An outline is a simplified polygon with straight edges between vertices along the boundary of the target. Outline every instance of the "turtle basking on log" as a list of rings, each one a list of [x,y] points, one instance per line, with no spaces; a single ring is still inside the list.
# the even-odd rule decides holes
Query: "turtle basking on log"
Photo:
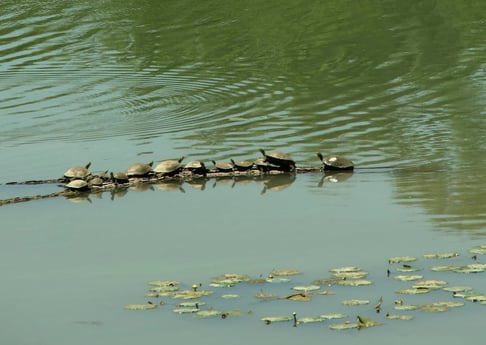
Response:
[[[318,157],[321,161],[323,165],[323,169],[326,170],[347,170],[349,171],[354,169],[354,162],[342,156],[336,155],[329,155],[324,157],[319,151],[317,154]]]

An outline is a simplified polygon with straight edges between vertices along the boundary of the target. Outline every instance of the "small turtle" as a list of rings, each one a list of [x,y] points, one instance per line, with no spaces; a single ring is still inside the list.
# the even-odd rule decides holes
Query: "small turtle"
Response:
[[[148,175],[152,170],[153,160],[152,162],[146,163],[136,163],[129,166],[125,171],[126,175],[129,177],[142,177]]]
[[[65,185],[66,188],[70,190],[77,191],[89,190],[89,187],[88,182],[82,179],[74,179]]]
[[[354,168],[354,162],[342,156],[336,155],[332,155],[326,156],[324,157],[320,152],[316,154],[323,164],[324,171],[325,170],[353,170]]]
[[[239,171],[246,171],[252,168],[253,166],[253,162],[248,160],[235,161],[231,159],[231,162],[236,170]]]
[[[95,176],[88,180],[89,187],[90,186],[96,186],[98,187],[103,185],[104,181],[105,180],[101,177],[99,176]]]
[[[82,166],[76,166],[72,167],[69,169],[64,173],[64,177],[70,180],[79,179],[87,179],[91,174],[89,170],[88,170],[92,162],[88,162],[84,167]]]
[[[295,161],[293,161],[289,155],[281,152],[275,151],[269,152],[268,154],[262,149],[260,149],[260,151],[265,158],[265,160],[269,163],[277,166],[284,170],[289,170],[291,171],[295,169]]]
[[[184,169],[188,170],[194,174],[206,175],[207,171],[207,169],[202,161],[189,161],[184,167]]]
[[[163,176],[168,176],[173,175],[179,172],[182,166],[182,162],[184,158],[185,157],[182,157],[177,160],[165,160],[159,163],[153,170],[154,172]]]
[[[271,167],[265,159],[266,158],[258,158],[256,159],[255,159],[254,163],[258,170],[259,170],[262,172],[268,172],[271,168]]]
[[[128,183],[129,181],[129,179],[126,173],[124,172],[119,172],[115,173],[111,172],[110,174],[111,180],[115,183]]]
[[[234,167],[234,165],[233,163],[221,162],[217,162],[213,160],[212,159],[212,163],[213,163],[216,170],[220,172],[229,172],[233,171]]]

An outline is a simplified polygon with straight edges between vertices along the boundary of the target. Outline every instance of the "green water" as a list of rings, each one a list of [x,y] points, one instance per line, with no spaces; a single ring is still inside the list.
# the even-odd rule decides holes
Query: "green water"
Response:
[[[92,171],[123,170],[131,163],[186,156],[186,160],[233,160],[257,157],[259,147],[288,151],[300,166],[318,165],[316,152],[346,154],[359,167],[352,176],[335,183],[319,174],[300,175],[280,192],[271,181],[206,181],[205,187],[185,183],[171,191],[154,188],[117,195],[106,193],[83,200],[50,199],[0,207],[0,267],[3,274],[0,303],[1,342],[16,344],[117,344],[166,340],[220,343],[234,336],[232,343],[318,341],[325,338],[342,344],[364,340],[384,344],[399,334],[404,343],[425,339],[437,344],[453,344],[464,339],[481,340],[478,323],[486,310],[476,303],[442,314],[418,314],[411,323],[391,323],[364,332],[336,333],[324,327],[263,327],[258,318],[267,312],[267,304],[242,303],[242,308],[254,309],[254,315],[221,322],[180,317],[160,308],[155,314],[123,311],[125,303],[142,303],[146,281],[171,278],[192,284],[229,271],[263,276],[274,268],[298,268],[306,273],[297,283],[306,284],[338,265],[357,265],[370,272],[374,287],[366,290],[342,290],[335,299],[384,296],[387,309],[392,307],[394,285],[385,277],[388,256],[460,251],[460,262],[471,262],[469,249],[485,242],[486,216],[484,186],[486,138],[486,45],[484,38],[486,7],[483,1],[163,1],[5,1],[0,4],[0,100],[0,198],[59,191],[59,186],[7,186],[6,182],[60,177],[70,166],[92,162]],[[312,302],[304,306],[268,304],[268,312],[325,313],[328,306]],[[429,271],[426,275],[468,285],[486,294],[483,275],[432,275]],[[374,317],[372,308],[352,311]]]

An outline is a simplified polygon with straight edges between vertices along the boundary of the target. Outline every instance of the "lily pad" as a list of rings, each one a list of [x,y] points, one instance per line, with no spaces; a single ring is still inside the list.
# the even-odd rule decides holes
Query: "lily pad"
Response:
[[[206,318],[218,316],[220,316],[224,313],[222,311],[214,310],[199,310],[193,315],[200,318]]]
[[[335,295],[336,293],[335,291],[329,290],[322,290],[318,292],[317,293],[317,294],[322,295]]]
[[[298,301],[309,301],[312,299],[312,295],[305,293],[300,293],[296,294],[290,295],[286,297],[287,300]]]
[[[485,302],[486,300],[486,295],[481,295],[477,294],[479,295],[472,295],[465,297],[466,300],[474,302]]]
[[[265,293],[261,291],[255,295],[256,298],[263,299],[275,299],[280,298],[280,295],[273,294],[267,293]]]
[[[340,279],[360,279],[365,278],[368,274],[368,272],[362,271],[355,271],[351,272],[339,272],[333,273],[333,275],[332,276],[337,278]]]
[[[214,291],[204,290],[197,291],[189,290],[185,290],[183,291],[177,292],[171,295],[172,298],[177,299],[195,299],[199,298],[203,296],[211,295]]]
[[[279,322],[285,322],[293,320],[293,317],[287,316],[267,316],[269,317],[265,317],[261,318],[261,320],[268,324],[270,323]]]
[[[395,256],[397,257],[392,257],[388,259],[389,264],[394,264],[404,262],[412,262],[417,260],[417,258],[412,256]]]
[[[177,286],[171,286],[167,285],[169,286],[153,286],[149,288],[149,292],[161,293],[166,292],[173,292],[178,290],[180,288]]]
[[[427,293],[431,291],[431,289],[427,288],[403,288],[405,289],[401,289],[395,290],[395,293],[400,294],[423,294]]]
[[[338,285],[345,286],[362,286],[374,284],[371,281],[363,279],[350,279],[348,280],[341,280],[337,282]]]
[[[181,308],[177,308],[173,309],[173,312],[180,314],[191,313],[195,313],[201,310],[199,308],[195,308],[183,307]]]
[[[445,291],[457,293],[458,292],[466,292],[474,290],[471,287],[467,286],[449,286],[451,287],[447,287],[441,288]]]
[[[396,320],[411,320],[415,317],[411,315],[397,314],[386,314],[385,317],[389,319]]]
[[[200,301],[192,301],[188,302],[184,302],[177,304],[178,307],[185,308],[198,308],[201,306],[205,305],[207,303]]]
[[[286,283],[292,280],[288,278],[278,277],[268,277],[266,280],[266,282],[271,283]]]
[[[412,287],[418,289],[423,289],[421,288],[430,289],[439,289],[443,287],[445,285],[447,285],[447,282],[439,280],[425,280],[423,281],[415,282]]]
[[[461,255],[457,252],[451,252],[447,253],[439,253],[425,254],[422,256],[426,259],[444,259],[456,257],[457,257]]]
[[[158,306],[155,304],[149,303],[146,303],[142,304],[129,304],[124,307],[124,309],[129,310],[149,310],[154,309]]]
[[[471,264],[469,265],[456,267],[451,271],[458,273],[480,273],[485,271],[486,269],[486,268],[481,265],[483,264]]]
[[[311,323],[322,322],[326,320],[320,317],[301,317],[303,318],[300,318],[296,321],[300,324],[301,323]]]
[[[421,310],[425,312],[444,312],[449,310],[448,306],[442,305],[426,304],[421,306]]]
[[[400,304],[398,305],[394,305],[394,309],[397,310],[406,310],[410,311],[411,310],[415,310],[420,308],[420,306],[416,305]]]
[[[354,329],[358,329],[359,327],[357,323],[356,323],[344,322],[346,323],[334,324],[329,325],[329,329],[334,330],[343,330]]]
[[[359,299],[350,299],[348,300],[344,300],[340,302],[344,305],[352,306],[359,305],[365,305],[370,303],[370,301],[369,300]]]
[[[377,321],[366,317],[360,316],[358,314],[357,318],[357,322],[358,326],[359,329],[363,328],[367,328],[377,326],[383,324]]]
[[[357,272],[361,271],[361,269],[357,267],[353,266],[348,266],[344,267],[339,267],[331,269],[330,268],[330,272],[337,273],[342,273]]]
[[[450,301],[437,301],[439,302],[435,302],[427,304],[427,305],[440,306],[444,306],[448,308],[452,308],[461,307],[465,305],[465,303],[464,302]]]
[[[400,267],[397,267],[396,270],[400,272],[412,272],[419,271],[423,270],[423,268],[409,265],[408,264],[404,264]]]
[[[316,285],[308,285],[306,286],[298,286],[292,287],[293,290],[300,291],[311,291],[320,289],[320,286]]]
[[[149,285],[154,286],[160,286],[171,287],[179,285],[179,282],[175,281],[166,281],[158,280],[156,281],[152,281],[148,283]]]
[[[223,298],[226,299],[233,299],[241,297],[237,294],[224,294],[220,296]]]
[[[469,252],[473,254],[478,254],[482,255],[486,254],[486,247],[485,245],[481,245],[481,246],[470,249]]]
[[[411,281],[423,279],[423,276],[421,275],[397,275],[393,277],[395,278],[394,279],[401,281]]]
[[[338,319],[347,317],[347,315],[339,313],[335,313],[333,314],[323,314],[319,316],[320,318],[325,320]]]
[[[294,269],[282,269],[280,270],[273,270],[270,274],[274,276],[286,276],[297,275],[302,274],[302,272]]]
[[[441,272],[444,271],[453,271],[458,268],[458,266],[444,265],[441,265],[437,266],[432,266],[430,269],[433,271]]]

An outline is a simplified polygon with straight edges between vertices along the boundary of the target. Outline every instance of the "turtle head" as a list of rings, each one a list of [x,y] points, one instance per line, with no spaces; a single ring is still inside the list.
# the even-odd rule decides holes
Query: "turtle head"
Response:
[[[319,152],[317,154],[318,157],[321,161],[322,162],[324,158],[323,159],[323,155]]]

